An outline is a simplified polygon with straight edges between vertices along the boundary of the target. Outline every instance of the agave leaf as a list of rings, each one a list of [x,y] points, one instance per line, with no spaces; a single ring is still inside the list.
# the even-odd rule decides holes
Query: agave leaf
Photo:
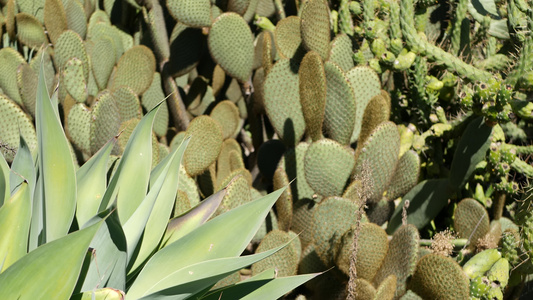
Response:
[[[241,299],[241,300],[245,299],[249,300],[254,299],[276,299],[281,297],[300,285],[323,273],[317,273],[294,276],[277,278],[263,278],[269,273],[263,272],[249,279],[207,295],[207,296],[199,298],[203,300]]]
[[[410,201],[407,211],[407,223],[415,226],[419,229],[421,229],[437,216],[440,211],[445,207],[451,194],[450,183],[448,179],[429,179],[421,182],[414,187],[404,196],[394,212],[388,224],[387,231],[388,234],[392,234],[396,229],[400,227],[402,223],[402,212],[406,200]]]
[[[16,154],[11,167],[12,172],[11,172],[9,180],[10,186],[10,190],[11,194],[15,193],[18,188],[19,188],[21,183],[25,181],[29,184],[29,189],[32,196],[35,188],[36,180],[35,167],[32,155],[28,145],[22,135],[20,135],[19,147]]]
[[[106,288],[98,289],[85,292],[74,295],[69,299],[73,300],[123,300],[124,298],[124,293],[120,290],[115,289],[106,287],[108,288]]]
[[[245,204],[219,216],[201,226],[180,239],[157,252],[147,263],[128,292],[128,296],[135,299],[143,296],[160,281],[177,270],[190,265],[207,260],[240,255],[258,230],[269,211],[281,194],[286,188],[282,188],[254,201]]]
[[[261,260],[275,253],[288,245],[290,242],[283,245],[261,253],[257,254],[240,257],[234,257],[217,259],[205,261],[183,268],[171,274],[152,287],[147,293],[152,293],[140,299],[148,300],[146,299],[186,299],[210,287],[220,280],[232,273]]]
[[[169,223],[163,238],[163,240],[161,248],[171,244],[203,224],[215,213],[226,193],[226,189],[224,189],[212,195],[184,214],[173,219]]]
[[[99,286],[109,287],[121,290],[125,290],[126,280],[127,246],[126,239],[119,220],[115,207],[100,213],[89,220],[84,226],[87,227],[100,221],[105,218],[104,222],[95,235],[89,246],[94,250],[92,259],[85,273],[85,277],[80,291],[89,291],[94,289]]]
[[[89,244],[102,222],[98,223],[84,229],[55,240],[40,247],[21,258],[2,273],[0,275],[0,299],[56,299],[60,300],[69,298],[77,281]]]
[[[133,258],[134,263],[130,270],[134,270],[142,264],[154,251],[159,243],[163,235],[176,198],[178,184],[180,164],[189,139],[185,139],[181,145],[170,154],[165,166],[146,197],[132,216],[124,225],[124,230],[128,243],[128,263]],[[139,251],[134,251],[140,241]],[[139,254],[135,257],[133,257],[134,252]]]
[[[117,198],[117,206],[119,217],[121,224],[125,224],[136,210],[143,200],[145,198],[149,180],[152,158],[152,123],[159,107],[159,104],[143,117],[134,130],[130,137],[118,166],[110,182],[100,205],[100,211],[110,207],[111,203],[111,199]],[[117,192],[120,188],[120,193]]]
[[[77,199],[76,216],[78,224],[80,228],[91,218],[97,214],[101,201],[106,189],[106,175],[109,156],[116,142],[116,138],[113,138],[84,164],[78,170],[76,174],[77,184]]]
[[[66,235],[70,227],[75,213],[76,197],[76,181],[74,165],[71,155],[68,142],[59,119],[56,114],[48,93],[44,77],[44,67],[41,63],[37,92],[36,117],[36,128],[38,144],[39,162],[38,168],[42,180],[39,189],[41,189],[43,205],[44,205],[43,224],[44,237],[47,242],[52,241]]]
[[[475,169],[477,164],[483,160],[490,145],[490,139],[493,129],[491,126],[486,125],[483,117],[479,117],[469,123],[460,140],[454,155],[450,171],[450,182],[453,188],[460,189],[470,178]]]
[[[28,235],[31,218],[31,208],[30,189],[27,182],[22,182],[19,189],[13,195],[0,209],[0,231],[2,235],[0,238],[0,262],[2,262],[0,269],[0,273],[26,254],[27,252]]]
[[[3,203],[9,199],[10,195],[10,182],[9,178],[10,170],[8,165],[4,157],[0,151],[0,207],[2,207]]]

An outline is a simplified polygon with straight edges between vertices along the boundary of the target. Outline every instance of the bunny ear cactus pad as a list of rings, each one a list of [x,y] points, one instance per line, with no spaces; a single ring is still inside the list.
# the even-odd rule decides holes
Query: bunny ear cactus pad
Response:
[[[132,89],[126,86],[123,86],[112,92],[112,96],[115,103],[118,109],[121,122],[127,121],[131,119],[141,119],[142,114],[142,110],[140,102],[136,94],[132,90]]]
[[[435,254],[427,254],[418,263],[416,270],[409,284],[409,289],[424,299],[469,299],[469,280],[461,268],[453,259]]]
[[[296,146],[301,139],[305,130],[305,122],[300,102],[298,73],[293,70],[296,65],[288,59],[279,59],[274,65],[266,77],[264,84],[264,103],[266,112],[276,132],[287,146]]]
[[[340,67],[331,62],[326,62],[324,65],[327,89],[326,94],[326,104],[324,118],[324,130],[327,136],[343,145],[349,145],[353,131],[356,114],[356,101],[354,93],[348,80]]]
[[[357,153],[357,161],[354,174],[362,174],[363,168],[368,167],[371,173],[372,185],[372,192],[369,198],[369,202],[376,202],[382,199],[383,193],[390,182],[394,173],[398,158],[400,146],[400,138],[399,133],[395,124],[391,122],[385,122],[378,126],[363,145],[358,146]]]
[[[29,112],[32,117],[35,117],[35,104],[37,92],[38,76],[29,64],[22,64],[18,67],[17,74],[17,82],[19,89],[20,96],[25,109]]]
[[[56,67],[62,70],[70,59],[74,57],[79,59],[83,65],[83,74],[86,82],[88,81],[89,73],[89,64],[87,55],[83,41],[79,35],[75,31],[67,30],[60,35],[55,44],[54,42],[55,49],[55,53]]]
[[[91,154],[91,144],[90,146],[91,138],[91,122],[92,114],[90,110],[82,103],[78,103],[71,108],[68,115],[66,125],[66,132],[68,135],[70,141],[79,149],[86,154]]]
[[[329,56],[329,61],[338,65],[345,73],[351,69],[355,66],[353,58],[352,41],[348,35],[344,33],[337,35],[331,43],[331,48]]]
[[[84,75],[83,62],[79,59],[75,57],[69,59],[64,66],[63,77],[63,81],[67,91],[78,103],[82,103],[86,101],[88,96],[86,80],[85,81]]]
[[[207,27],[211,26],[211,0],[166,0],[167,7],[171,15],[177,20],[192,27]]]
[[[94,40],[94,44],[92,49],[91,56],[92,71],[97,85],[100,90],[102,90],[106,88],[112,71],[116,61],[115,53],[114,44],[111,38],[107,37],[102,37]]]
[[[373,223],[363,223],[361,227],[357,244],[357,252],[356,263],[357,277],[372,281],[384,259],[388,250],[388,237],[384,230],[379,226]],[[352,227],[342,238],[342,242],[340,250],[336,259],[336,264],[342,272],[348,276],[350,275],[350,258],[353,251],[353,233],[355,226]]]
[[[26,63],[24,59],[17,51],[9,47],[5,47],[7,48],[0,49],[0,87],[5,95],[6,95],[17,104],[22,105],[22,100],[20,96],[18,87],[17,82],[17,70],[20,65]],[[18,144],[18,140],[16,143]]]
[[[316,51],[321,56],[323,60],[327,59],[329,54],[330,32],[330,20],[328,4],[323,0],[309,0],[304,5],[301,12],[301,23],[300,21],[302,41],[305,48],[310,51]]]
[[[15,16],[15,20],[17,25],[17,37],[20,42],[24,44],[30,48],[37,48],[48,41],[42,25],[41,22],[31,15],[24,13],[19,13]]]
[[[113,137],[118,134],[121,122],[120,117],[120,112],[112,96],[107,90],[98,95],[96,102],[92,108],[93,112],[91,127],[90,141],[91,149],[91,153],[95,153]]]
[[[276,26],[274,33],[275,42],[277,50],[283,58],[291,58],[295,57],[299,50],[301,43],[300,18],[296,16],[290,16],[279,21]]]
[[[355,142],[359,137],[363,119],[363,115],[367,105],[373,97],[381,93],[381,84],[377,74],[372,68],[359,66],[350,70],[346,75],[350,83],[355,94],[356,104],[356,117],[355,124],[351,139],[351,143]]]
[[[281,230],[287,231],[291,226],[292,219],[293,213],[293,201],[291,189],[290,182],[286,173],[283,168],[279,168],[274,172],[273,181],[273,186],[274,190],[287,186],[287,187],[275,204],[277,212],[278,220],[278,225]]]
[[[153,80],[149,88],[143,93],[141,101],[143,106],[146,111],[150,111],[152,109],[160,102],[165,99],[165,95],[161,86],[161,77],[159,73],[155,71],[153,78]],[[160,105],[157,113],[154,120],[153,129],[156,135],[160,136],[164,136],[166,134],[169,122],[169,114],[167,105],[166,101]]]
[[[225,100],[217,104],[213,109],[210,114],[210,115],[214,120],[218,121],[221,126],[223,134],[223,138],[226,139],[231,137],[235,135],[238,129],[240,120],[239,112],[237,106],[233,102],[229,100]]]
[[[252,265],[252,276],[256,275],[270,268],[275,267],[277,271],[277,276],[282,277],[296,275],[298,269],[299,255],[295,248],[288,244],[287,246],[274,254]],[[291,236],[287,232],[280,230],[273,230],[264,237],[256,250],[256,253],[263,252],[280,246],[291,241]],[[290,242],[294,244],[294,241]]]
[[[210,52],[214,60],[224,69],[226,73],[235,78],[241,82],[246,82],[250,79],[253,69],[254,55],[253,36],[247,23],[241,16],[235,13],[225,13],[216,18],[210,29],[208,39],[208,44]]]
[[[333,266],[335,259],[338,255],[340,248],[343,235],[356,223],[358,206],[350,200],[338,197],[330,197],[325,199],[316,206],[313,213],[312,231],[313,235],[313,241],[316,251],[322,262],[329,266]]]
[[[304,162],[305,178],[310,186],[316,193],[325,197],[330,196],[338,196],[342,195],[343,191],[353,169],[355,162],[353,151],[332,140],[327,139],[323,139],[316,142],[312,143],[306,153]]]
[[[1,153],[8,163],[12,162],[19,144],[20,138],[19,132],[23,136],[29,147],[33,151],[37,145],[37,141],[36,132],[32,122],[27,114],[22,111],[19,106],[4,95],[0,94],[0,140],[7,146],[0,148]]]
[[[46,0],[44,6],[44,24],[48,32],[51,41],[55,46],[60,36],[64,31],[68,29],[68,25],[66,13],[63,4],[62,0]]]
[[[370,101],[366,107],[363,115],[363,119],[360,133],[358,143],[364,144],[364,143],[368,137],[377,126],[382,123],[389,120],[391,107],[390,98],[386,98],[381,94],[380,94],[373,97]]]
[[[309,51],[304,57],[302,61],[298,72],[299,78],[299,85],[300,99],[307,130],[312,140],[315,141],[319,140],[322,136],[322,127],[326,102],[326,80],[323,62],[320,56],[315,51]]]
[[[228,0],[227,9],[229,11],[231,11],[239,14],[242,15],[245,13],[251,1],[249,0]]]
[[[479,239],[484,237],[490,229],[490,220],[487,212],[483,205],[476,200],[471,198],[464,199],[458,204],[454,214],[454,228],[460,238],[470,239],[470,248],[475,247]]]
[[[68,28],[76,32],[83,38],[85,38],[87,31],[87,19],[85,11],[82,3],[78,0],[71,0],[66,3],[65,11],[67,19]]]
[[[187,129],[187,135],[191,135],[191,139],[184,154],[183,163],[187,171],[190,176],[195,176],[200,174],[216,161],[221,149],[223,140],[222,131],[217,122],[208,116],[199,116],[192,120]]]
[[[406,289],[406,284],[407,278],[413,274],[415,270],[419,255],[418,254],[420,236],[417,228],[411,225],[404,225],[395,232],[389,244],[389,246],[387,254],[373,281],[376,285],[392,274],[397,277],[397,287],[395,296],[398,297],[404,294]]]
[[[302,199],[315,199],[316,197],[313,190],[305,179],[305,156],[309,147],[308,143],[303,142],[298,144],[295,148],[289,148],[283,155],[277,167],[279,167],[284,169],[288,176],[289,180],[295,180],[295,184],[291,186],[294,201],[298,201]],[[307,225],[302,223],[302,225]]]
[[[135,94],[140,95],[144,93],[150,86],[153,80],[153,75],[155,71],[155,63],[156,63],[154,55],[150,49],[143,45],[139,45],[131,48],[123,54],[119,60],[113,83],[114,89],[124,85],[129,86]]]
[[[409,150],[403,154],[400,158],[396,167],[396,169],[389,185],[387,188],[386,199],[393,200],[407,193],[410,189],[416,185],[420,172],[420,159],[417,153],[413,150]]]
[[[380,283],[377,290],[375,299],[391,300],[394,299],[396,288],[397,290],[397,280],[396,276],[391,274]]]

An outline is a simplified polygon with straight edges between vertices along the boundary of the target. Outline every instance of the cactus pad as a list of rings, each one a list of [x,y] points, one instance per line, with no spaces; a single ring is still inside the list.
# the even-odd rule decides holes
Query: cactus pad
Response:
[[[441,256],[436,254],[428,254],[421,259],[418,264],[415,272],[409,284],[409,289],[419,295],[424,299],[469,299],[469,281],[459,265],[455,261],[450,258]]]
[[[280,59],[272,68],[266,77],[264,84],[264,103],[266,112],[276,132],[287,146],[293,146],[297,145],[304,133],[305,127],[305,123],[300,102],[299,89],[299,80],[298,73],[294,71],[294,64],[288,59]]]
[[[141,101],[143,107],[146,111],[150,111],[154,107],[160,102],[165,99],[165,95],[161,86],[161,77],[159,73],[155,71],[154,75],[153,80],[149,88],[143,93]],[[163,102],[160,106],[158,111],[155,117],[153,127],[154,132],[159,136],[163,136],[166,134],[169,122],[169,115],[167,103]]]
[[[48,41],[42,25],[41,22],[31,15],[24,13],[19,13],[15,16],[15,20],[17,25],[17,38],[24,44],[30,48],[37,48]]]
[[[289,245],[278,252],[252,265],[252,275],[256,275],[265,270],[270,268],[275,267],[277,271],[277,276],[291,276],[297,273],[299,259],[299,255],[295,248]],[[274,230],[270,232],[263,238],[256,251],[258,253],[280,246],[290,241],[291,239],[290,235],[286,232],[279,230]]]
[[[35,105],[38,81],[38,77],[34,70],[27,64],[22,64],[18,67],[17,74],[17,82],[19,89],[20,96],[25,109],[27,110],[32,117],[35,117],[35,111],[36,107]]]
[[[91,57],[92,71],[97,85],[100,90],[107,88],[108,81],[116,61],[114,45],[112,38],[107,37],[95,39],[91,53]]]
[[[357,252],[356,263],[357,277],[372,281],[383,261],[388,251],[388,240],[387,235],[383,229],[374,223],[365,223],[360,226],[360,231],[357,243]],[[342,272],[349,276],[350,260],[351,255],[353,252],[353,232],[355,226],[352,227],[342,238],[342,242],[340,250],[336,259],[336,264]]]
[[[63,4],[62,0],[46,0],[44,6],[44,24],[48,32],[51,41],[55,46],[60,36],[64,31],[68,29],[68,26],[66,14]]]
[[[307,50],[316,51],[321,56],[323,60],[327,59],[329,54],[330,36],[330,21],[328,4],[323,0],[309,0],[304,5],[301,12],[301,20],[300,24],[301,28],[302,43]]]
[[[278,167],[284,168],[290,181],[296,179],[292,187],[293,196],[295,200],[306,199],[314,199],[318,197],[311,188],[305,179],[305,171],[304,167],[305,163],[304,161],[307,150],[309,147],[308,143],[303,142],[298,144],[295,148],[289,148],[284,154],[278,165]]]
[[[68,28],[76,32],[83,38],[85,38],[87,31],[87,19],[85,11],[82,2],[79,0],[71,0],[66,3],[65,10],[67,21]]]
[[[386,300],[386,299],[390,300],[394,299],[395,293],[397,286],[397,281],[396,276],[391,274],[380,283],[377,290],[375,299],[382,299]]]
[[[337,197],[329,197],[319,203],[313,213],[313,241],[316,251],[323,263],[329,266],[333,266],[335,258],[338,256],[343,235],[356,223],[356,214],[358,210],[358,206],[348,199]]]
[[[454,228],[460,238],[470,239],[470,248],[475,247],[479,239],[484,237],[490,229],[490,220],[487,212],[483,205],[476,200],[471,198],[465,198],[457,206],[454,216]]]
[[[305,178],[312,189],[321,196],[340,196],[343,191],[353,169],[355,163],[353,151],[332,140],[326,139],[322,139],[310,145],[306,153],[304,162]]]
[[[415,272],[416,264],[418,260],[419,231],[413,225],[404,225],[395,232],[389,244],[388,252],[373,281],[376,284],[381,282],[390,275],[393,274],[397,277],[397,287],[395,295],[397,297],[404,294],[406,290],[406,284],[407,278]]]
[[[274,33],[276,49],[280,54],[283,58],[288,58],[290,59],[296,56],[297,54],[300,55],[304,51],[300,48],[301,46],[300,17],[295,16],[290,16],[283,19],[278,22]]]
[[[352,42],[349,36],[343,33],[336,36],[331,43],[331,48],[329,56],[329,61],[339,66],[345,73],[354,67],[352,44]]]
[[[140,95],[149,88],[153,80],[153,75],[155,71],[155,58],[151,50],[145,46],[139,45],[131,48],[123,54],[118,63],[113,85],[115,89],[125,85],[130,87],[136,95]]]
[[[236,177],[232,178],[227,187],[225,195],[220,205],[217,210],[218,214],[228,211],[246,203],[252,200],[252,198],[249,184],[248,179],[241,175],[237,175]]]
[[[91,120],[92,114],[90,110],[82,103],[78,103],[71,108],[67,117],[66,130],[70,141],[79,149],[86,154],[91,154],[90,140],[91,130]]]
[[[22,111],[18,105],[4,95],[0,94],[0,140],[6,146],[0,148],[0,150],[7,162],[12,162],[19,144],[20,138],[19,132],[23,136],[29,147],[33,151],[37,145],[37,139],[35,129],[32,122],[27,114]]]
[[[320,55],[313,51],[309,51],[304,57],[302,61],[298,72],[299,78],[299,84],[300,100],[305,121],[307,131],[313,141],[319,140],[322,136],[322,127],[326,102],[326,79],[323,62]]]
[[[120,124],[122,123],[119,116],[119,110],[112,96],[107,90],[98,95],[96,102],[92,108],[93,114],[91,128],[91,137],[90,141],[91,149],[91,153],[95,153],[110,139],[119,133]]]
[[[17,51],[9,47],[5,47],[7,48],[0,49],[0,87],[5,95],[15,102],[20,105],[22,104],[22,100],[19,93],[17,82],[17,70],[20,65],[25,63],[24,59]],[[16,143],[18,146],[18,138]]]
[[[278,199],[275,204],[278,218],[278,225],[281,230],[287,231],[291,226],[292,219],[293,213],[293,202],[291,189],[289,185],[290,183],[287,175],[283,168],[279,168],[274,172],[273,181],[273,186],[274,190],[288,186]]]
[[[198,175],[208,168],[217,158],[220,152],[223,138],[221,129],[217,122],[208,116],[199,116],[192,120],[187,129],[187,134],[192,136],[184,155],[183,163],[189,175],[194,176]]]
[[[224,13],[215,20],[210,30],[208,38],[208,43],[210,52],[213,58],[228,74],[241,82],[245,82],[249,80],[251,76],[253,67],[254,55],[253,36],[247,23],[242,17],[234,13]]]
[[[86,102],[88,94],[86,81],[84,77],[83,63],[79,58],[73,57],[66,62],[64,66],[63,77],[63,82],[68,92],[72,97],[75,100],[79,103]]]
[[[368,200],[371,202],[376,202],[380,200],[394,173],[395,167],[398,161],[398,157],[400,145],[400,137],[395,124],[391,122],[385,122],[378,126],[371,134],[364,144],[358,145],[357,154],[357,162],[355,168],[355,174],[362,174],[364,168],[368,167],[371,175],[372,185],[372,192]]]
[[[420,159],[417,153],[413,150],[409,150],[402,155],[399,160],[395,171],[390,183],[388,187],[387,186],[386,199],[393,200],[404,195],[406,193],[413,187],[416,185],[420,172]]]
[[[56,67],[62,70],[70,59],[74,57],[79,59],[82,63],[83,67],[83,75],[87,83],[90,68],[87,55],[83,41],[79,35],[75,32],[70,30],[65,30],[59,37],[55,44],[55,53]]]
[[[211,1],[207,0],[170,0],[166,1],[168,9],[171,15],[177,20],[183,23],[193,27],[207,27],[211,25]]]
[[[350,83],[355,94],[356,102],[357,106],[356,111],[356,117],[354,130],[352,134],[351,143],[355,142],[359,138],[363,117],[363,115],[367,105],[373,97],[381,93],[381,84],[378,76],[374,70],[368,67],[360,67],[358,66],[348,71],[346,75]]]
[[[360,133],[358,143],[364,144],[364,143],[368,137],[378,125],[384,122],[389,120],[391,108],[390,97],[385,97],[381,94],[380,94],[373,97],[368,104],[363,115],[363,119]]]
[[[223,138],[225,139],[236,136],[239,128],[240,118],[238,108],[232,101],[226,100],[217,104],[213,109],[210,114],[210,115],[214,120],[218,121],[221,126],[223,134]]]
[[[324,131],[327,136],[343,145],[349,145],[352,136],[356,114],[356,101],[354,93],[348,80],[341,68],[333,63],[327,61],[324,65],[327,86],[326,99],[326,105],[324,119]]]

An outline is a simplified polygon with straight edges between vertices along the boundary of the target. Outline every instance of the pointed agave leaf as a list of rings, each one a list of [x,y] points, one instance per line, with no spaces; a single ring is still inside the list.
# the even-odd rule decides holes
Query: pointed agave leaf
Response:
[[[20,259],[10,267],[0,274],[0,299],[68,299],[73,291],[76,283],[90,242],[102,223],[100,222],[90,227],[76,232],[55,240],[40,247]],[[37,280],[28,280],[30,277]]]
[[[117,207],[121,223],[125,224],[135,211],[145,197],[148,185],[152,159],[152,125],[159,106],[157,106],[144,116],[134,130],[130,137],[118,166],[110,182],[100,205],[99,211],[109,207],[113,203],[109,200],[117,198]]]
[[[144,295],[161,280],[175,271],[189,265],[212,259],[236,256],[241,254],[257,231],[271,208],[284,190],[280,189],[266,196],[243,205],[219,216],[208,222],[177,241],[169,245],[158,252],[149,260],[129,290],[128,295],[133,298],[138,298]]]
[[[38,143],[39,163],[39,173],[42,179],[39,189],[41,189],[44,208],[44,224],[45,238],[47,242],[57,239],[67,234],[73,219],[75,211],[76,199],[76,180],[74,166],[71,155],[68,142],[59,119],[54,110],[45,84],[44,73],[44,66],[41,64],[37,94],[36,127]]]
[[[181,146],[173,151],[168,157],[164,168],[148,194],[132,217],[124,226],[127,239],[128,237],[128,231],[130,224],[137,228],[139,236],[143,233],[142,240],[138,253],[134,259],[134,263],[130,270],[135,270],[152,254],[159,244],[166,228],[168,220],[172,211],[176,197],[178,185],[180,163],[190,138],[184,140]],[[151,206],[150,209],[143,209],[143,206]],[[135,246],[130,244],[128,239],[128,247]]]
[[[217,300],[244,299],[248,300],[257,299],[276,299],[284,295],[297,287],[323,273],[319,273],[277,278],[264,278],[264,272],[247,280],[238,283],[234,285],[216,292],[200,298],[203,300]]]
[[[27,248],[29,228],[31,219],[31,209],[30,188],[26,182],[22,182],[18,190],[0,209],[0,231],[2,235],[0,239],[0,273],[22,257],[27,254]]]
[[[11,171],[9,180],[10,186],[9,190],[13,195],[23,182],[26,181],[29,185],[30,194],[33,195],[35,188],[36,181],[35,166],[31,152],[25,140],[21,134],[19,148],[11,166]]]
[[[116,209],[114,207],[100,213],[86,223],[84,227],[88,227],[95,223],[99,222],[103,219],[105,219],[102,225],[96,233],[89,246],[93,249],[91,262],[84,273],[83,284],[80,291],[87,291],[92,290],[99,286],[111,287],[120,290],[125,290],[126,280],[127,250],[126,239],[120,223]]]
[[[204,200],[186,213],[171,220],[170,221],[166,230],[161,247],[164,247],[171,244],[189,233],[203,224],[215,213],[226,193],[226,189],[223,189]]]
[[[8,200],[10,196],[10,182],[9,178],[10,170],[8,165],[3,156],[1,152],[0,153],[0,206],[1,208],[4,203],[4,202]]]
[[[96,215],[100,206],[101,200],[106,190],[106,176],[109,156],[113,147],[116,142],[116,139],[112,139],[105,145],[79,169],[76,174],[77,184],[77,198],[76,217],[80,228],[90,219]]]
[[[149,291],[149,295],[140,299],[185,299],[212,286],[218,281],[230,274],[270,256],[287,246],[290,242],[262,253],[240,257],[223,258],[204,261],[181,269],[171,274],[162,280]]]

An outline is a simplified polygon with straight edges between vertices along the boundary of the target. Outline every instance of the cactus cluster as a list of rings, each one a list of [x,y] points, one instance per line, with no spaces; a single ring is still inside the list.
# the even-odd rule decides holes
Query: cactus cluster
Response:
[[[278,197],[273,207],[261,207],[263,221],[249,215],[250,227],[238,246],[253,256],[226,273],[212,274],[200,264],[206,277],[213,276],[200,299],[237,299],[258,280],[280,279],[264,290],[288,291],[316,275],[301,275],[327,271],[286,296],[291,299],[500,299],[520,294],[531,283],[533,240],[531,197],[533,121],[533,4],[532,0],[484,1],[342,0],[103,0],[0,0],[0,208],[0,231],[8,216],[32,214],[31,228],[20,227],[29,242],[24,253],[77,233],[90,232],[78,248],[91,278],[77,284],[75,293],[94,288],[94,254],[85,254],[91,236],[120,229],[127,241],[98,258],[98,263],[118,263],[127,273],[124,278],[111,271],[100,287],[114,288],[136,296],[153,294],[156,299],[183,282],[169,280],[148,291],[135,285],[150,265],[148,258],[187,238],[191,228],[243,212],[261,199]],[[171,163],[176,182],[163,203],[152,207],[146,202],[162,183],[158,179]],[[27,184],[34,199],[50,199],[45,208],[35,204],[30,211],[17,210],[16,201]],[[0,268],[0,285],[11,283],[9,267],[16,259],[9,252]],[[145,220],[146,230],[127,222],[132,218]],[[43,129],[43,121],[61,138],[46,139],[53,135]],[[64,214],[53,225],[46,222],[59,211]],[[107,289],[93,292],[103,299],[111,291]],[[60,209],[62,198],[77,199]],[[62,155],[62,166],[48,163]],[[50,171],[68,164],[68,172]],[[155,226],[157,234],[150,238],[146,235]],[[139,174],[133,184],[128,174]],[[0,240],[0,262],[4,249]],[[21,235],[13,230],[7,236]]]

